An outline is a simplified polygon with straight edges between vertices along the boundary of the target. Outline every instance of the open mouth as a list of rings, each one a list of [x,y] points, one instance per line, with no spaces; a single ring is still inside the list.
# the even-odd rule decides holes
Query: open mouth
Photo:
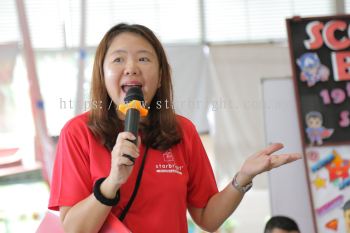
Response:
[[[126,93],[127,93],[127,92],[130,88],[135,87],[142,88],[142,85],[140,84],[126,84],[121,86],[123,92]]]

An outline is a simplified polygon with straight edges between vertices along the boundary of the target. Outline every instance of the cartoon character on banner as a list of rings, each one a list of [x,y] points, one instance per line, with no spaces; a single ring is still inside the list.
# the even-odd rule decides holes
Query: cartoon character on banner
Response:
[[[321,81],[324,82],[328,80],[329,79],[329,75],[330,73],[329,68],[322,64],[321,63],[317,53],[304,53],[304,54],[300,56],[300,58],[296,61],[301,70],[300,76],[300,80],[304,82],[307,82],[308,87],[314,86],[317,82]]]
[[[341,190],[349,186],[349,174],[350,162],[347,160],[342,158],[341,154],[339,154],[336,150],[332,150],[332,155],[334,156],[332,161],[326,165],[326,169],[328,170],[329,174],[329,181],[334,183]]]
[[[305,118],[306,124],[307,125],[306,132],[310,142],[311,146],[315,144],[316,142],[318,146],[323,144],[323,139],[329,138],[333,133],[335,129],[328,129],[322,126],[323,122],[323,118],[320,112],[312,111],[307,113]]]
[[[343,207],[343,213],[345,225],[346,233],[350,233],[350,199],[346,202],[345,203]]]

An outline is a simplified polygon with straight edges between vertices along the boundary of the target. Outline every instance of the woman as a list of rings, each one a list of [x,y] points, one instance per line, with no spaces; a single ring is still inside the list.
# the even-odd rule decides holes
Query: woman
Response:
[[[193,124],[185,118],[175,114],[172,105],[172,87],[170,69],[163,47],[152,31],[141,25],[118,24],[108,31],[97,48],[93,70],[91,94],[92,100],[102,104],[93,108],[88,112],[78,116],[69,121],[62,130],[58,145],[50,198],[49,208],[60,211],[61,220],[66,232],[98,232],[110,212],[121,218],[126,226],[134,233],[162,232],[177,233],[187,232],[186,210],[188,209],[194,221],[205,231],[215,231],[236,208],[256,175],[263,172],[300,158],[299,154],[288,154],[276,156],[269,155],[282,148],[282,144],[274,144],[247,159],[231,183],[222,191],[218,192],[213,172],[202,144]],[[129,142],[136,139],[134,135],[123,131],[124,115],[115,109],[123,103],[127,90],[135,86],[141,88],[149,112],[148,117],[141,118],[138,145]],[[135,189],[137,192],[130,208],[126,207]],[[138,188],[134,189],[138,174],[142,174]],[[136,159],[135,164],[123,155],[128,155]]]

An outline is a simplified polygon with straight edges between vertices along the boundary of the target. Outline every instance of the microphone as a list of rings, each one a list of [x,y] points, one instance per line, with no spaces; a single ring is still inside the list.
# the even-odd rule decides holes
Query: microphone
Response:
[[[139,122],[140,120],[140,116],[144,117],[148,115],[148,110],[141,105],[144,101],[144,97],[141,88],[137,86],[136,86],[129,88],[124,99],[125,104],[122,104],[118,106],[118,110],[124,114],[125,116],[125,122],[124,131],[129,132],[130,132],[137,138],[134,140],[130,141],[137,145],[138,129]],[[124,154],[123,156],[127,157],[129,160],[133,162],[134,165],[136,159],[129,155]]]

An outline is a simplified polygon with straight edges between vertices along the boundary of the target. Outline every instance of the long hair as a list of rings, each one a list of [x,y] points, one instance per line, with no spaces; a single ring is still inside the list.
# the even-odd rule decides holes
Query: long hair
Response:
[[[149,146],[154,149],[165,150],[180,142],[181,138],[181,131],[176,119],[176,115],[173,109],[173,91],[171,79],[171,70],[163,47],[158,39],[151,30],[144,26],[136,24],[131,25],[122,23],[113,27],[105,34],[96,50],[95,58],[93,68],[91,90],[91,94],[92,107],[89,114],[88,127],[104,146],[111,150],[115,144],[118,133],[123,131],[123,127],[124,123],[118,118],[114,104],[111,105],[112,101],[107,92],[104,79],[103,64],[107,51],[115,37],[124,32],[134,33],[141,36],[149,42],[155,50],[159,63],[159,70],[161,85],[157,90],[150,104],[150,108],[146,123],[141,125],[142,134],[142,143]],[[164,107],[163,104],[166,100],[169,106]]]

